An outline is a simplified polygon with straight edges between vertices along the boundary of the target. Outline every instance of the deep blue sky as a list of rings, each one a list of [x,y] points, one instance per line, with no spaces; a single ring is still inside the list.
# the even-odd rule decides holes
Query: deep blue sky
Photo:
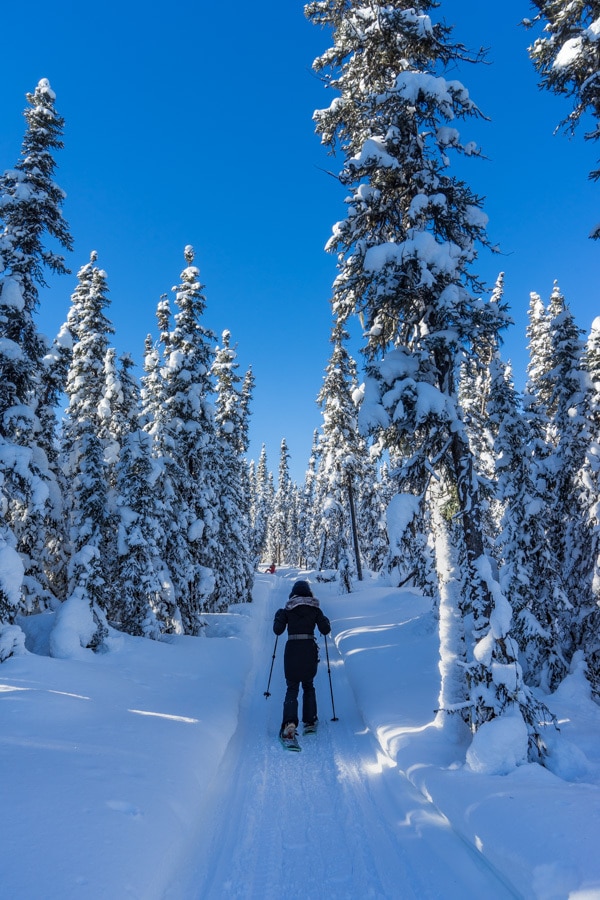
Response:
[[[0,169],[11,167],[19,156],[24,124],[25,94],[46,76],[57,95],[57,109],[65,119],[65,148],[58,156],[57,182],[68,192],[64,210],[76,244],[68,262],[73,272],[42,295],[39,329],[53,337],[67,313],[77,270],[96,249],[99,263],[108,273],[117,351],[129,351],[141,365],[145,334],[156,334],[155,311],[159,297],[179,281],[185,244],[193,244],[207,296],[206,324],[219,334],[228,327],[238,348],[241,375],[252,364],[257,382],[253,406],[251,457],[266,443],[270,468],[277,470],[280,439],[285,436],[291,451],[293,476],[302,479],[320,413],[315,402],[329,354],[330,294],[336,265],[322,250],[335,221],[344,216],[343,191],[325,169],[337,170],[338,162],[328,157],[313,129],[312,110],[329,104],[331,97],[310,69],[313,60],[328,44],[327,35],[304,20],[303,3],[293,0],[173,2],[157,10],[137,0],[93,6],[57,0],[52,5],[32,0],[24,10],[11,3],[3,10],[3,81],[0,96]],[[473,160],[461,173],[486,200],[490,237],[503,248],[502,258],[483,253],[475,268],[492,286],[499,270],[506,272],[506,293],[515,323],[504,344],[521,387],[525,372],[527,308],[532,289],[548,299],[556,278],[585,333],[599,310],[597,272],[600,246],[586,237],[599,218],[598,187],[586,179],[600,148],[552,132],[569,107],[552,95],[540,92],[526,50],[532,36],[517,24],[531,12],[528,0],[489,4],[468,0],[443,0],[438,14],[455,24],[455,37],[470,47],[489,47],[488,62],[456,73],[490,121],[462,127],[464,138],[478,140],[489,160]]]

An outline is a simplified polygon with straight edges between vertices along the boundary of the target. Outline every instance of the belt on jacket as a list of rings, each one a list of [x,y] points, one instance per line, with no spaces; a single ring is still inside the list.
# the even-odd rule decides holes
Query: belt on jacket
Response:
[[[313,639],[314,641],[314,634],[288,634],[288,640],[309,639]]]

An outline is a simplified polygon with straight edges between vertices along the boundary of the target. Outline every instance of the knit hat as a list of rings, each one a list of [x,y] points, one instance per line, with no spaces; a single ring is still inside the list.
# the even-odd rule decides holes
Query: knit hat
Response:
[[[313,597],[312,591],[308,582],[304,580],[300,580],[295,583],[289,596],[290,599],[295,596],[304,597]]]

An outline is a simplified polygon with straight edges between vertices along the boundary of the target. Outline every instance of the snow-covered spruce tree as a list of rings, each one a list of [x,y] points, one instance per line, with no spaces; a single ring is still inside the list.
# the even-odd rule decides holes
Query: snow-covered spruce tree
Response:
[[[554,512],[558,513],[553,523],[557,528],[553,536],[559,551],[559,560],[568,597],[575,612],[564,616],[564,630],[568,632],[567,652],[570,658],[575,651],[581,648],[585,621],[594,612],[595,602],[592,592],[593,566],[591,539],[587,512],[582,503],[582,489],[580,473],[584,465],[591,438],[591,425],[588,419],[585,400],[588,380],[583,361],[584,348],[583,333],[576,325],[574,318],[559,288],[555,285],[549,304],[555,382],[548,410],[550,418],[550,442],[554,449],[551,458],[550,488],[555,500]]]
[[[173,456],[175,444],[171,434],[170,421],[166,404],[166,381],[161,370],[161,361],[167,357],[168,328],[163,333],[163,355],[150,336],[145,337],[144,374],[141,379],[141,404],[140,425],[151,437],[151,450],[155,468],[152,477],[152,490],[153,502],[159,524],[157,540],[157,550],[161,563],[162,583],[165,599],[165,615],[161,618],[169,623],[166,632],[183,634],[183,624],[178,604],[179,584],[172,573],[172,565],[180,565],[179,572],[187,572],[191,565],[187,535],[188,510],[176,507],[176,493],[173,479],[177,472]]]
[[[513,630],[524,660],[524,677],[528,684],[538,686],[548,693],[554,690],[568,671],[560,640],[559,621],[569,604],[561,585],[560,567],[547,530],[547,497],[544,490],[545,479],[540,477],[538,461],[534,453],[535,448],[534,433],[513,384],[510,370],[497,354],[490,364],[491,381],[487,410],[491,427],[495,433],[493,452],[496,462],[497,498],[504,509],[497,542],[500,564],[500,584],[503,592],[510,600],[513,611]]]
[[[313,431],[313,441],[300,497],[300,533],[301,537],[300,564],[308,568],[315,568],[317,563],[319,540],[318,535],[320,518],[316,512],[316,499],[317,477],[320,458],[320,445],[318,428]]]
[[[255,496],[253,506],[252,535],[252,547],[253,557],[256,567],[264,557],[265,548],[267,537],[267,529],[270,518],[274,495],[272,483],[269,479],[266,448],[263,443],[256,470],[255,489]]]
[[[541,78],[541,86],[560,96],[572,99],[573,103],[571,111],[560,124],[569,134],[573,134],[577,125],[587,113],[596,121],[591,130],[584,134],[586,140],[597,140],[600,136],[600,40],[600,11],[597,0],[532,0],[532,5],[539,11],[533,20],[524,20],[530,26],[541,21],[544,26],[543,32],[529,48],[530,57]],[[597,180],[600,176],[600,167],[590,172],[590,178]],[[600,238],[600,224],[592,230],[590,237]]]
[[[529,360],[527,370],[528,377],[524,397],[527,408],[538,417],[545,436],[548,419],[548,407],[553,386],[547,376],[553,370],[553,357],[549,316],[539,294],[531,292],[528,314],[529,321],[526,331],[528,343]]]
[[[73,336],[66,322],[59,331],[43,361],[43,371],[41,379],[41,397],[39,407],[40,441],[47,458],[52,476],[50,483],[50,511],[47,519],[46,536],[49,552],[51,568],[46,573],[53,592],[58,599],[65,599],[67,591],[67,578],[66,574],[68,541],[66,531],[66,520],[64,506],[64,498],[67,492],[67,485],[60,463],[60,439],[56,412],[65,389],[66,380],[72,359]]]
[[[582,480],[582,474],[591,440],[591,427],[586,408],[586,391],[588,380],[583,364],[583,344],[579,330],[559,288],[555,283],[545,317],[536,319],[542,336],[530,347],[531,357],[528,392],[539,397],[533,407],[540,417],[540,425],[545,421],[546,456],[544,463],[547,502],[546,525],[551,544],[557,555],[559,569],[569,603],[558,624],[561,633],[563,652],[568,662],[582,645],[586,621],[596,608],[592,588],[594,565],[590,530]],[[534,352],[540,348],[540,359],[536,360]]]
[[[464,181],[449,173],[450,154],[478,155],[476,145],[462,141],[456,123],[480,113],[462,83],[443,74],[468,55],[462,46],[451,41],[451,28],[433,22],[429,13],[437,4],[390,0],[365,4],[360,0],[316,0],[305,7],[311,21],[333,28],[333,46],[314,62],[327,84],[341,94],[329,107],[314,114],[324,144],[342,149],[345,162],[339,179],[349,191],[347,218],[336,225],[328,249],[338,254],[339,274],[334,284],[333,309],[340,325],[358,313],[368,332],[366,389],[360,417],[364,427],[378,432],[391,453],[405,459],[403,479],[410,473],[416,498],[424,499],[432,473],[455,493],[459,548],[455,556],[462,564],[460,611],[470,628],[456,631],[457,645],[449,650],[464,693],[448,707],[442,691],[440,707],[461,713],[474,732],[503,713],[525,720],[531,756],[543,752],[541,709],[522,682],[516,646],[509,633],[510,607],[493,580],[491,563],[484,551],[479,493],[470,447],[457,403],[456,381],[461,365],[472,352],[472,335],[493,334],[499,324],[494,310],[477,296],[482,287],[471,270],[478,244],[488,245],[482,202]],[[444,575],[445,553],[438,553],[438,572]]]
[[[379,573],[384,566],[389,547],[385,519],[385,515],[389,500],[386,496],[385,488],[380,475],[381,468],[376,457],[368,460],[369,469],[364,480],[359,486],[358,508],[357,513],[358,531],[362,538],[362,543],[365,566],[373,572]]]
[[[320,567],[337,569],[343,557],[346,569],[349,565],[353,574],[362,580],[362,565],[357,526],[357,507],[358,487],[371,473],[367,471],[367,451],[365,439],[358,432],[356,407],[353,398],[358,386],[356,364],[345,346],[349,336],[343,327],[335,327],[332,336],[333,350],[326,369],[322,387],[317,398],[323,417],[322,433],[319,445],[320,456],[317,480],[318,492],[315,498],[315,510],[322,515],[327,544],[325,557],[320,559]]]
[[[584,366],[588,376],[588,385],[586,393],[586,409],[591,431],[591,439],[579,477],[581,488],[581,503],[587,514],[591,546],[590,551],[591,563],[593,567],[592,592],[595,602],[594,613],[586,619],[583,640],[584,651],[587,663],[588,673],[594,696],[600,701],[600,317],[593,320],[590,334],[587,341],[584,357]]]
[[[226,330],[222,335],[222,345],[217,348],[212,370],[215,379],[217,396],[215,416],[219,465],[218,516],[219,530],[216,543],[216,554],[214,565],[216,580],[215,593],[221,610],[233,603],[250,602],[254,570],[249,538],[249,524],[245,477],[246,466],[243,453],[247,443],[247,405],[242,404],[242,395],[238,386],[241,380],[237,372],[236,353],[230,342],[231,338],[230,332]]]
[[[69,471],[70,479],[69,532],[68,594],[63,615],[70,613],[75,621],[86,623],[79,639],[82,644],[95,650],[101,646],[108,632],[106,616],[109,593],[114,590],[114,571],[107,571],[104,557],[106,542],[107,485],[104,468],[103,449],[96,432],[96,422],[90,417],[83,416],[69,423]],[[51,654],[57,656],[51,637]]]
[[[493,554],[495,542],[498,535],[502,510],[495,493],[495,460],[493,448],[497,430],[494,422],[487,416],[487,407],[490,396],[492,380],[491,365],[498,355],[500,346],[500,329],[508,323],[506,304],[503,300],[504,286],[504,273],[500,273],[492,292],[490,306],[498,314],[498,328],[473,337],[473,352],[462,367],[459,385],[459,399],[474,460],[474,466],[478,476],[482,503],[482,521],[486,550]]]
[[[292,561],[292,565],[299,566],[302,552],[301,518],[302,506],[301,492],[297,484],[293,481],[292,489],[290,513],[288,518],[290,539],[289,537],[287,558]]]
[[[159,347],[154,344],[152,336],[148,334],[145,340],[144,359],[143,365],[145,374],[141,377],[140,398],[141,408],[140,423],[145,429],[151,430],[153,424],[157,419],[164,400],[164,384],[160,373],[161,363],[161,356]]]
[[[14,548],[15,538],[11,531],[4,523],[0,521],[0,664],[11,656],[22,654],[25,643],[25,635],[18,625],[13,624],[20,607],[22,585],[23,581],[23,564],[20,556]]]
[[[160,494],[155,490],[160,468],[158,461],[152,456],[152,436],[139,429],[125,434],[121,442],[117,484],[118,542],[119,627],[127,633],[156,639],[163,633],[177,633],[181,631],[179,616],[175,602],[171,577],[162,557],[162,511]]]
[[[251,367],[249,367],[244,376],[242,383],[240,394],[240,413],[238,443],[240,451],[243,455],[247,452],[250,441],[249,437],[250,407],[256,381]]]
[[[318,434],[315,447],[316,453],[316,468],[311,495],[311,504],[309,508],[302,497],[302,508],[306,510],[307,528],[303,540],[303,552],[310,567],[321,571],[326,568],[337,568],[336,547],[339,552],[342,540],[343,520],[343,511],[338,500],[331,497],[328,492],[328,480],[323,458],[323,434]]]
[[[73,337],[72,357],[66,381],[66,391],[69,401],[63,439],[68,454],[71,427],[80,419],[86,419],[93,423],[95,433],[99,438],[104,425],[104,418],[100,411],[105,390],[104,372],[110,337],[115,331],[105,311],[110,305],[106,272],[97,265],[97,254],[94,250],[90,256],[90,262],[81,267],[77,275],[78,283],[71,297],[71,306],[67,319],[67,325]],[[68,466],[68,458],[64,463]]]
[[[65,386],[67,376],[72,359],[73,336],[68,325],[64,323],[49,347],[42,361],[43,367],[40,388],[40,400],[38,416],[41,430],[40,439],[51,469],[55,471],[59,470],[60,439],[56,411],[60,403]]]
[[[187,482],[185,464],[178,454],[178,422],[172,415],[170,399],[175,390],[169,372],[169,334],[163,334],[162,348],[149,346],[149,338],[147,342],[144,366],[145,374],[142,378],[142,418],[144,429],[152,436],[152,452],[159,468],[154,484],[154,489],[161,526],[160,554],[170,575],[173,593],[175,633],[184,633],[184,626],[181,605],[188,602],[193,568],[189,538],[189,524],[191,516],[181,485]],[[161,301],[161,316],[165,315],[165,304]]]
[[[343,509],[338,499],[331,496],[327,491],[328,480],[326,476],[326,471],[322,465],[317,476],[313,522],[313,531],[318,537],[318,546],[315,567],[318,571],[336,569],[340,556],[342,546],[346,547],[343,529],[344,525]]]
[[[148,427],[154,437],[154,452],[164,468],[162,492],[165,499],[166,533],[165,559],[172,576],[184,630],[187,634],[198,634],[203,624],[202,612],[209,611],[218,600],[214,596],[218,525],[218,459],[212,393],[211,369],[214,356],[215,335],[201,323],[206,304],[197,266],[193,266],[194,252],[189,244],[184,251],[186,266],[181,274],[181,283],[174,288],[176,309],[172,331],[168,329],[168,303],[161,299],[158,312],[163,348],[158,387],[161,403],[154,399],[149,404],[155,414],[153,422]],[[149,391],[152,382],[147,377],[144,390]]]
[[[253,530],[256,514],[257,483],[256,476],[256,463],[254,459],[251,459],[247,464],[246,481],[249,491],[249,512],[250,534],[250,540],[253,548]]]
[[[130,354],[123,354],[117,362],[116,350],[110,347],[106,353],[104,364],[104,389],[99,406],[100,436],[106,443],[105,455],[109,466],[109,480],[113,481],[113,471],[118,461],[121,448],[128,435],[138,429],[140,414],[140,392],[139,383],[132,373],[134,362]]]
[[[387,548],[379,574],[385,581],[395,587],[414,585],[430,594],[433,564],[428,546],[428,536],[432,526],[428,527],[429,505],[424,503],[422,498],[411,492],[411,480],[402,476],[402,468],[400,464],[395,471],[395,491],[388,501],[383,511],[387,540]]]
[[[531,402],[534,408],[538,409],[546,423],[546,440],[551,450],[556,449],[562,440],[567,418],[573,419],[573,403],[581,400],[585,379],[582,369],[583,344],[582,337],[583,331],[576,326],[573,316],[557,283],[555,283],[547,308],[544,308],[538,294],[531,294],[530,319],[528,328],[529,346],[529,356],[527,392],[534,398]]]
[[[95,539],[104,569],[102,583],[107,589],[103,595],[99,579],[94,591],[94,602],[107,612],[113,595],[109,587],[116,569],[116,551],[114,528],[109,528],[109,495],[104,450],[107,441],[101,438],[103,423],[99,412],[104,391],[104,366],[110,335],[115,331],[105,312],[109,304],[106,272],[97,266],[97,253],[93,251],[87,264],[81,267],[78,273],[78,283],[72,295],[67,324],[73,338],[72,358],[67,376],[65,391],[69,400],[63,425],[61,456],[65,488],[65,508],[69,531],[76,541],[70,552],[77,553],[82,540],[76,533],[82,522],[84,530],[88,528],[88,515],[79,508],[81,489],[78,482],[89,467],[83,458],[88,449],[95,454],[97,450],[96,441],[101,450],[102,460],[98,466],[91,464],[96,482],[101,478],[105,481],[103,490],[96,484],[94,496],[103,498],[104,506],[100,512],[97,500],[92,505],[92,515],[99,517],[94,521]],[[73,566],[69,565],[68,595],[72,595],[75,589]]]
[[[22,611],[29,612],[53,603],[50,576],[53,566],[51,555],[52,542],[48,537],[48,523],[56,512],[59,495],[55,473],[46,457],[39,416],[48,421],[52,416],[40,407],[46,397],[42,385],[47,342],[37,331],[33,316],[39,304],[39,288],[44,286],[46,270],[59,274],[67,272],[63,256],[44,245],[47,238],[58,248],[71,250],[72,240],[61,210],[65,194],[52,180],[56,164],[52,152],[62,147],[63,120],[55,110],[55,95],[46,79],[42,79],[32,94],[27,94],[28,107],[24,113],[27,124],[20,157],[14,169],[4,172],[0,179],[0,217],[4,224],[0,241],[3,276],[0,283],[0,487],[6,541],[20,553],[24,571],[19,603]]]
[[[280,458],[278,472],[278,485],[274,496],[267,528],[267,556],[269,560],[275,561],[278,566],[285,562],[292,564],[290,554],[293,537],[292,530],[292,517],[294,502],[294,487],[289,470],[289,452],[285,438],[283,437],[280,448]]]
[[[386,460],[380,461],[376,455],[377,448],[373,447],[371,453],[376,470],[376,476],[373,482],[373,492],[371,498],[372,506],[370,512],[370,519],[364,529],[366,534],[372,535],[367,542],[367,551],[369,555],[368,566],[373,572],[381,572],[389,550],[389,542],[386,519],[386,512],[390,502],[397,492],[396,482],[390,477],[390,462]]]
[[[119,508],[119,482],[123,483],[120,471],[122,449],[129,435],[139,429],[140,404],[139,387],[131,372],[134,362],[126,353],[117,365],[116,351],[109,346],[105,354],[103,372],[104,382],[98,408],[98,435],[103,448],[106,478],[108,487],[106,521],[105,566],[111,571],[120,571],[121,550],[118,544],[118,535],[122,520],[122,512]],[[115,592],[109,600],[107,611],[110,618],[116,622],[124,622],[124,614],[121,608],[123,597],[121,592]],[[144,442],[143,447],[147,449],[152,445]]]
[[[249,426],[251,413],[250,408],[255,385],[255,377],[250,366],[243,377],[240,395],[240,411],[239,450],[242,461],[241,483],[242,487],[243,509],[246,525],[247,552],[249,556],[250,571],[254,573],[259,561],[254,551],[253,534],[253,524],[255,512],[256,472],[248,465],[246,457],[249,446]]]

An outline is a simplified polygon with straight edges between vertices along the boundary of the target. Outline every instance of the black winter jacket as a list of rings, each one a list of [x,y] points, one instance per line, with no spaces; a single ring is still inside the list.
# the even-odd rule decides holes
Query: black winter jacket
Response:
[[[314,634],[314,630],[317,626],[321,634],[326,635],[330,633],[331,627],[329,619],[324,615],[315,598],[293,597],[288,602],[284,608],[276,611],[272,630],[279,636],[288,628],[288,634]]]

